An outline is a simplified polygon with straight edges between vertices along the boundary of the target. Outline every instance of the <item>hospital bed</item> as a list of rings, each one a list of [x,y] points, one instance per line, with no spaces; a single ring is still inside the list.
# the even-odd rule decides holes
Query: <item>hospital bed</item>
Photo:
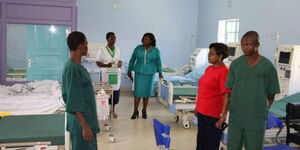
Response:
[[[168,81],[173,83],[178,82],[179,82],[182,78],[184,82],[184,80],[189,80],[190,82],[190,79],[184,78],[184,74],[191,71],[189,66],[183,66],[182,68],[173,70],[174,69],[169,69],[168,67],[164,68],[163,69],[162,73],[164,78],[164,80]],[[155,75],[152,83],[153,85],[153,90],[151,96],[157,96],[159,88],[158,90],[158,88],[160,80],[158,75]],[[169,71],[170,70],[172,71]],[[132,89],[133,91],[133,88]]]
[[[59,112],[64,111],[64,103],[62,99],[61,89],[60,85],[58,81],[46,80],[41,81],[29,82],[25,84],[16,84],[12,86],[8,86],[0,85],[0,112],[9,112],[15,115],[21,115],[44,114],[53,114]]]
[[[175,122],[178,122],[180,118],[181,119],[182,119],[184,128],[189,128],[190,126],[189,117],[192,116],[193,112],[195,108],[196,99],[197,91],[198,87],[194,84],[196,83],[187,79],[185,80],[180,80],[180,82],[169,82],[165,80],[160,82],[158,90],[158,101],[168,108],[170,112],[174,114],[174,118]],[[183,77],[180,78],[183,79]]]
[[[11,116],[7,116],[0,119],[0,149],[4,149],[8,147],[34,146],[45,145],[43,146],[54,145],[65,145],[65,114],[49,114],[47,115],[29,115]]]
[[[286,116],[286,107],[287,103],[298,102],[300,102],[300,92],[295,94],[294,94],[278,100],[274,101],[270,109],[270,112],[274,113],[278,118],[284,119]]]
[[[197,48],[191,56],[190,66],[192,70],[188,73],[183,76],[164,76],[164,81],[160,81],[158,87],[158,101],[162,103],[166,107],[168,108],[170,112],[174,114],[174,119],[176,123],[181,119],[183,123],[183,128],[189,128],[190,124],[189,117],[190,119],[193,115],[195,107],[198,88],[198,80],[204,73],[209,64],[207,60],[208,54],[208,49],[204,48]]]

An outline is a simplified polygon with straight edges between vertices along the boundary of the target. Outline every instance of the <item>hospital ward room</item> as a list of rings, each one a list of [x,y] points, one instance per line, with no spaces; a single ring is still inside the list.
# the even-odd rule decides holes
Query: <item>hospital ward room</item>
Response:
[[[300,150],[300,13],[299,9],[300,1],[295,0],[166,0],[0,0],[0,150],[7,150]]]

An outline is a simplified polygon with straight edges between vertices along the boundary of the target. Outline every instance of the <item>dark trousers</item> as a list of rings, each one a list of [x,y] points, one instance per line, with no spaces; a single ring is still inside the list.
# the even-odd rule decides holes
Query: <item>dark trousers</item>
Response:
[[[199,113],[197,114],[198,118],[198,125],[197,142],[197,146],[196,150],[218,150],[222,133],[223,132],[219,129],[215,127],[215,123],[219,120],[216,118],[210,117]]]
[[[120,88],[119,90],[113,91],[113,104],[115,104],[115,105],[119,103],[120,93]],[[112,102],[110,97],[109,102],[110,105]]]

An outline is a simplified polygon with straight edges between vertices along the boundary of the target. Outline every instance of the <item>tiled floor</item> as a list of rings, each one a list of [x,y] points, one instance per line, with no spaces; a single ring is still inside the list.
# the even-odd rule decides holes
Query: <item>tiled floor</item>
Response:
[[[163,106],[158,102],[156,97],[150,98],[148,106],[148,119],[141,119],[141,111],[140,114],[140,118],[133,120],[130,119],[133,111],[133,99],[132,92],[123,90],[121,93],[120,103],[116,106],[116,112],[118,113],[118,117],[112,120],[112,132],[116,139],[115,143],[110,142],[109,137],[108,139],[109,132],[106,132],[104,126],[104,121],[100,121],[101,128],[101,132],[98,136],[98,146],[100,150],[158,150],[159,148],[155,146],[155,141],[152,123],[152,119],[155,118],[166,124],[171,125],[171,148],[178,150],[195,150],[196,144],[196,136],[197,128],[193,123],[189,129],[184,129],[182,125],[182,121],[176,124],[173,119],[175,117]],[[140,111],[142,107],[142,100],[140,106]]]
[[[111,143],[108,137],[109,133],[104,130],[104,121],[100,121],[102,131],[98,136],[98,145],[100,150],[154,150],[158,149],[155,145],[155,141],[152,123],[152,119],[155,118],[159,120],[165,124],[171,125],[171,148],[182,150],[194,150],[196,145],[196,135],[197,129],[195,125],[191,125],[190,129],[184,129],[181,122],[175,123],[173,120],[173,115],[164,107],[159,103],[156,98],[150,98],[148,106],[148,119],[142,119],[141,116],[137,119],[133,120],[130,119],[133,111],[133,99],[132,92],[126,91],[122,91],[120,101],[116,108],[116,112],[118,113],[118,117],[112,121],[112,132],[116,139],[116,143]],[[142,108],[142,101],[140,104],[140,111]]]

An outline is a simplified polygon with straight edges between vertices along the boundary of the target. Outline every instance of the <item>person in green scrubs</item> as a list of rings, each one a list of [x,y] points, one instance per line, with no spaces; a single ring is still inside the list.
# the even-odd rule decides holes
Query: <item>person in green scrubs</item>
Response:
[[[156,46],[156,41],[154,35],[151,33],[145,33],[142,39],[142,45],[139,45],[135,48],[130,60],[128,70],[128,74],[127,72],[128,77],[132,79],[132,75],[131,72],[133,71],[135,72],[134,77],[134,111],[132,117],[131,115],[131,119],[136,119],[139,115],[138,107],[140,101],[142,97],[144,99],[143,100],[142,118],[146,119],[147,117],[147,105],[153,89],[153,82],[154,76],[158,71],[159,75],[160,80],[161,79],[163,78],[162,73],[162,67],[159,49]]]
[[[98,122],[94,92],[93,87],[90,76],[86,69],[82,66],[81,61],[81,57],[86,56],[88,49],[88,43],[86,38],[84,34],[78,31],[74,31],[68,35],[67,42],[68,46],[70,50],[70,58],[65,64],[62,76],[62,93],[63,99],[66,105],[67,118],[67,124],[66,128],[70,133],[71,137],[72,149],[75,150],[97,150],[97,143],[96,134],[100,131]]]
[[[224,102],[224,106],[222,112],[222,116],[219,121],[219,124],[225,121],[228,108],[230,113],[229,118],[228,140],[228,144],[227,146],[229,150],[242,150],[242,146],[249,150],[262,150],[263,148],[265,130],[269,109],[273,102],[275,94],[279,93],[280,91],[277,72],[272,63],[266,58],[258,53],[259,41],[259,36],[257,32],[253,31],[249,31],[242,36],[241,44],[244,55],[238,58],[231,63],[228,77],[226,83],[226,87],[232,89],[231,96],[226,98]]]

